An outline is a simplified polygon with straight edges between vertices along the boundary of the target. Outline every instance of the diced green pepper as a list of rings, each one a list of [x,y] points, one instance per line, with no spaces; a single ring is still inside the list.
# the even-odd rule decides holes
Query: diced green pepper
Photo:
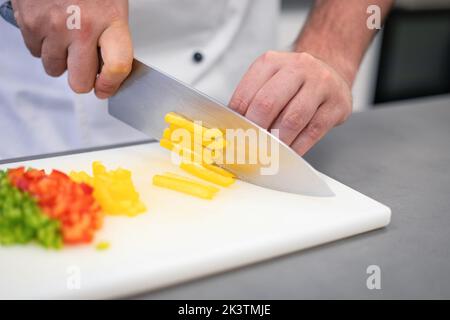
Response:
[[[47,248],[52,248],[56,249],[62,247],[62,240],[59,221],[51,219],[42,212],[35,200],[27,194],[12,186],[9,181],[7,172],[0,170],[0,245],[4,245],[25,244],[34,241]]]

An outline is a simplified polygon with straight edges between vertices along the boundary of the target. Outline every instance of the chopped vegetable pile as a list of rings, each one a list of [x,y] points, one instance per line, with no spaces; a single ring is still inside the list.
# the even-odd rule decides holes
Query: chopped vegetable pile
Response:
[[[48,175],[42,170],[31,169],[27,170],[23,167],[6,171],[0,171],[0,244],[4,245],[19,244],[24,244],[34,241],[48,248],[60,248],[64,244],[89,243],[93,238],[95,231],[101,227],[103,218],[98,204],[92,196],[92,188],[85,184],[79,184],[74,182],[64,173],[54,170]]]
[[[170,126],[164,130],[162,139],[160,141],[161,146],[177,154],[181,157],[181,161],[180,168],[186,172],[196,177],[206,181],[226,188],[235,182],[235,176],[231,173],[213,163],[217,152],[223,152],[226,146],[226,141],[221,130],[217,129],[209,129],[180,116],[174,113],[170,113],[166,115],[165,120]],[[205,199],[212,199],[217,193],[219,189],[210,185],[182,176],[170,173],[153,176],[153,185],[173,190]]]
[[[94,162],[93,167],[93,177],[84,172],[72,173],[72,177],[54,169],[50,174],[46,174],[44,170],[28,169],[21,167],[0,172],[0,245],[26,244],[31,242],[35,242],[47,248],[60,248],[65,244],[91,243],[94,238],[95,232],[103,226],[103,213],[133,216],[146,210],[144,205],[140,201],[131,179],[131,173],[123,169],[108,171],[100,162]],[[106,249],[107,245],[102,244],[100,249]]]
[[[94,196],[101,206],[104,213],[112,215],[120,215],[135,216],[146,211],[146,206],[139,200],[139,194],[135,189],[131,177],[131,172],[127,170],[120,168],[116,170],[107,171],[104,165],[99,162],[94,162],[92,166],[93,168],[93,176],[89,176],[86,172],[71,172],[69,177],[78,182],[82,182],[91,186],[94,190]]]

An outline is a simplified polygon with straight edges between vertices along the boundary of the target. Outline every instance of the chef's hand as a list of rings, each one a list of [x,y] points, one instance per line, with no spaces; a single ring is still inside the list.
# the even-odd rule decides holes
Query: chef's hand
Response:
[[[51,76],[61,76],[67,69],[70,87],[77,93],[87,93],[94,89],[97,96],[103,99],[107,98],[114,94],[130,72],[133,58],[133,52],[131,38],[128,25],[128,0],[48,0],[44,1],[28,0],[12,0],[15,15],[26,45],[33,56],[40,57],[47,73]],[[67,21],[70,15],[67,11],[70,5],[77,5],[80,9],[80,29],[68,30]]]
[[[344,122],[352,112],[352,98],[350,86],[343,77],[329,65],[305,52],[267,52],[256,60],[242,79],[231,100],[230,107],[265,129],[279,129],[279,138],[292,147],[298,154],[303,155],[330,130],[335,126]]]

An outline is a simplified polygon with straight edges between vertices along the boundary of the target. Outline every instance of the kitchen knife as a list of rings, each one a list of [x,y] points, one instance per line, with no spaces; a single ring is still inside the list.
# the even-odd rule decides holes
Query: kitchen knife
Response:
[[[224,163],[222,166],[234,173],[239,178],[247,182],[268,188],[285,192],[314,196],[330,196],[334,195],[330,188],[321,178],[318,172],[314,169],[301,157],[279,139],[234,111],[187,85],[135,59],[132,72],[115,96],[109,100],[109,113],[113,116],[122,121],[154,138],[159,138],[166,126],[163,120],[167,113],[174,112],[194,121],[202,121],[205,126],[212,128],[253,130],[269,145],[276,144],[278,151],[276,155],[269,147],[270,156],[277,157],[271,161],[278,161],[277,169],[274,174],[262,174],[265,165],[260,162],[253,164],[230,164]],[[11,24],[17,27],[10,1],[0,6],[0,15]],[[245,144],[245,151],[247,156],[252,153],[259,154],[259,144]]]
[[[315,196],[332,196],[333,192],[314,169],[301,157],[279,139],[242,116],[204,94],[164,73],[137,60],[134,60],[132,73],[122,85],[117,94],[109,100],[109,114],[156,139],[160,138],[167,125],[164,121],[165,115],[170,112],[174,112],[193,121],[202,121],[203,125],[210,128],[254,130],[263,141],[277,145],[278,155],[270,154],[278,159],[271,159],[278,162],[278,172],[269,175],[261,173],[265,165],[260,162],[256,164],[225,164],[221,165],[235,174],[242,180],[267,188],[292,193]],[[258,154],[261,144],[252,144],[247,143],[245,149],[246,155],[253,153]]]

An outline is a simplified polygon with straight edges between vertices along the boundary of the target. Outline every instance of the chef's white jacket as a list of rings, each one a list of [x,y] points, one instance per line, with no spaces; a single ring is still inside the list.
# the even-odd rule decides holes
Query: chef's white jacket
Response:
[[[280,0],[130,0],[130,20],[136,57],[192,85],[211,96],[227,104],[242,75],[257,56],[276,46],[276,31]],[[106,102],[96,99],[93,94],[81,95],[74,94],[69,88],[66,75],[56,79],[47,76],[39,60],[30,55],[24,44],[19,30],[0,20],[0,32],[2,45],[0,49],[0,159],[16,157],[139,140],[147,137],[108,115]]]

